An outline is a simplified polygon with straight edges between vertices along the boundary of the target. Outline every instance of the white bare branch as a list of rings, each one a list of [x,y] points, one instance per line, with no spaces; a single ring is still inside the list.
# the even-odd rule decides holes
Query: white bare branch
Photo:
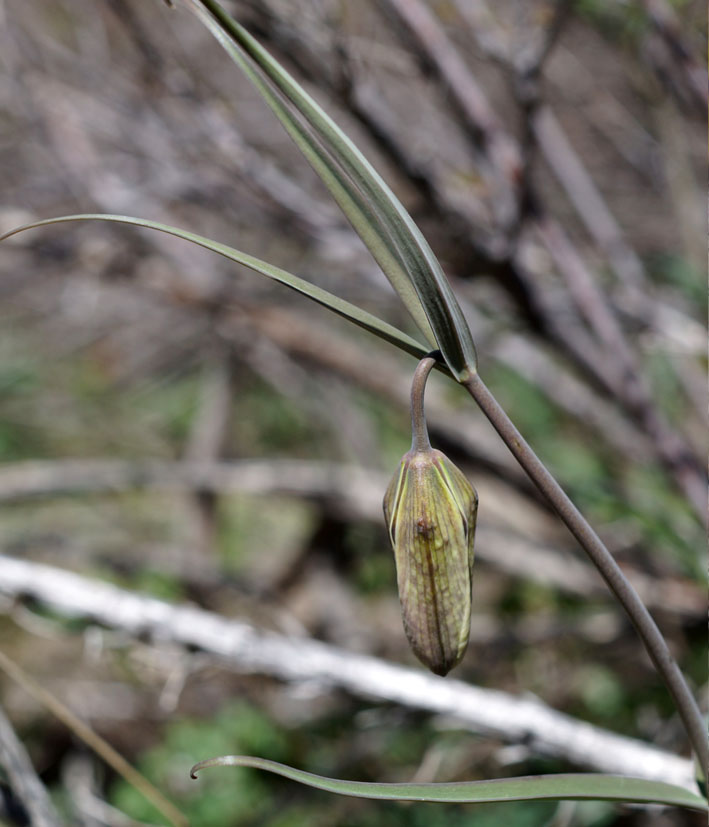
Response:
[[[13,597],[28,596],[67,616],[89,619],[108,627],[151,638],[156,643],[167,641],[198,649],[215,656],[238,672],[266,674],[287,681],[306,681],[343,689],[357,696],[393,703],[453,717],[469,729],[513,743],[523,743],[539,753],[564,757],[569,762],[598,771],[620,773],[694,787],[691,762],[640,741],[617,735],[549,708],[533,696],[519,697],[500,691],[485,689],[457,680],[439,678],[420,670],[405,667],[350,652],[304,637],[291,637],[258,629],[248,623],[187,606],[177,606],[46,565],[0,556],[0,593]]]

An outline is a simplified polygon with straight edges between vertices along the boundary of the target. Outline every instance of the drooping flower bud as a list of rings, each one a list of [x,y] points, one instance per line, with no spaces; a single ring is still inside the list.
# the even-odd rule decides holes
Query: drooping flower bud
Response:
[[[461,661],[468,643],[472,595],[473,549],[478,500],[476,492],[458,468],[440,451],[429,448],[425,450],[411,450],[403,458],[399,472],[392,479],[384,499],[384,513],[394,552],[405,633],[416,656],[436,674],[445,675]]]

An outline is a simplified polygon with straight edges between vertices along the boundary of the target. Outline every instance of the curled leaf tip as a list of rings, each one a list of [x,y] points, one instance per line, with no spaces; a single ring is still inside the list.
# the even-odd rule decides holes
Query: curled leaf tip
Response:
[[[195,764],[190,771],[190,777],[193,779],[197,779],[197,774],[203,769],[216,766],[238,766],[242,764],[241,756],[230,755],[206,759]]]

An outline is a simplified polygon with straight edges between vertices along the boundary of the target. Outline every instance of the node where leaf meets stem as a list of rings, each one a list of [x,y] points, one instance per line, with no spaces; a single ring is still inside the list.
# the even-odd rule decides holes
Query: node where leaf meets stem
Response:
[[[475,374],[462,383],[486,416],[530,478],[549,501],[590,558],[633,623],[649,655],[672,696],[700,765],[705,781],[709,764],[709,740],[699,708],[660,631],[638,595],[602,541],[525,440],[479,376]]]

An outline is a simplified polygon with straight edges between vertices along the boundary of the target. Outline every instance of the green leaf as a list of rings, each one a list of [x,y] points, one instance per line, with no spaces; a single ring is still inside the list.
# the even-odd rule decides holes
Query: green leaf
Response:
[[[206,25],[257,88],[279,119],[290,136],[323,181],[396,290],[412,317],[431,345],[435,347],[435,337],[415,291],[390,240],[381,232],[375,215],[359,191],[351,184],[328,152],[317,144],[307,127],[287,107],[268,81],[245,60],[240,50],[228,39],[210,16],[198,5],[194,9]]]
[[[185,0],[255,85],[300,149],[319,175],[378,262],[426,337],[440,349],[452,374],[461,381],[476,370],[476,355],[471,335],[459,305],[435,256],[417,227],[400,202],[358,149],[324,111],[259,43],[214,0]]]
[[[420,359],[428,353],[428,349],[398,329],[364,310],[284,270],[229,246],[181,229],[149,220],[126,216],[106,214],[77,214],[42,220],[16,228],[0,236],[0,241],[25,230],[64,222],[88,220],[99,220],[139,226],[155,230],[184,239],[221,255],[268,277],[295,290],[381,338]]]
[[[190,773],[194,779],[202,769],[215,766],[241,766],[265,770],[285,777],[305,785],[329,792],[356,797],[390,800],[461,803],[552,799],[557,800],[602,800],[673,805],[703,811],[707,811],[707,802],[698,795],[684,788],[662,782],[624,776],[587,773],[534,776],[478,781],[443,783],[377,783],[350,781],[330,778],[299,770],[277,762],[256,757],[231,755],[205,760],[195,765]]]

